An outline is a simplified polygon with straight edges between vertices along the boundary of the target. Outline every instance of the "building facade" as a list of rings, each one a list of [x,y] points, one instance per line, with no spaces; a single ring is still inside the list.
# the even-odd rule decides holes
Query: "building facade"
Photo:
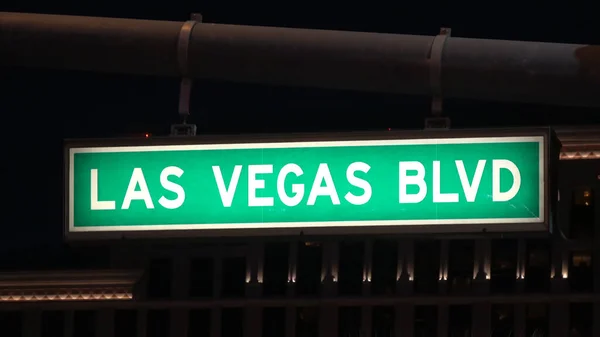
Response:
[[[77,270],[64,271],[8,272],[0,274],[0,317],[3,337],[318,337],[349,337],[544,336],[600,336],[600,248],[600,142],[595,138],[600,132],[564,129],[559,135],[563,144],[559,172],[559,208],[557,226],[550,235],[506,234],[502,235],[344,236],[262,238],[195,240],[130,240],[71,244],[75,252],[99,251]],[[104,268],[88,269],[92,265]]]

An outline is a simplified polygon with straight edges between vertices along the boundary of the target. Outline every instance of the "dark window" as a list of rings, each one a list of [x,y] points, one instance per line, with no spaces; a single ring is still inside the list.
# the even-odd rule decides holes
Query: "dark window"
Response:
[[[65,316],[64,311],[43,311],[41,317],[41,337],[64,337]]]
[[[300,307],[296,309],[296,323],[295,327],[296,337],[314,337],[319,335],[319,307]]]
[[[168,258],[160,258],[151,260],[148,271],[148,298],[165,298],[170,296],[171,292],[172,266],[172,261]]]
[[[389,306],[379,306],[373,308],[372,327],[373,331],[371,332],[373,337],[394,337],[395,312],[393,307]]]
[[[362,321],[362,312],[361,307],[340,307],[338,314],[338,332],[340,337],[357,337],[361,335]]]
[[[117,310],[115,313],[114,325],[115,333],[115,337],[126,337],[137,336],[137,321],[138,323],[137,312],[134,310]]]
[[[75,311],[73,315],[73,337],[95,337],[97,328],[96,323],[96,312],[91,310],[87,310],[85,311]]]
[[[296,291],[298,295],[318,295],[320,289],[322,264],[322,248],[319,243],[309,242],[304,243],[299,243],[298,252],[298,257],[296,275]]]
[[[414,337],[430,337],[438,335],[438,310],[437,306],[415,306],[414,323]]]
[[[570,306],[570,328],[569,337],[592,337],[593,327],[594,323],[593,318],[593,303],[572,303]]]
[[[526,290],[529,292],[547,292],[550,288],[550,269],[550,245],[548,241],[542,240],[531,240],[527,242],[527,250],[526,265],[525,280]]]
[[[472,318],[472,307],[469,305],[461,305],[459,306],[450,306],[448,316],[449,314],[448,335],[450,337],[460,337],[471,336]]]
[[[573,238],[590,238],[594,236],[595,204],[594,191],[590,188],[577,188],[573,193],[570,214],[570,236]]]
[[[188,327],[189,325],[188,333],[188,337],[205,337],[210,336],[211,324],[211,309],[193,309],[189,311],[189,318]]]
[[[471,282],[474,274],[474,240],[453,240],[449,241],[448,280],[449,289],[453,292],[459,293],[469,291],[471,286]]]
[[[389,240],[378,240],[373,243],[373,245],[371,285],[373,294],[394,294],[395,292],[397,278],[398,252],[398,242]]]
[[[415,246],[414,279],[414,286],[415,292],[425,294],[438,293],[438,287],[440,267],[440,241],[416,241]]]
[[[243,337],[244,325],[244,313],[242,308],[226,308],[222,309],[221,328],[221,337]]]
[[[262,337],[281,337],[285,336],[286,318],[285,308],[281,307],[274,308],[270,307],[263,310],[263,314]]]
[[[364,242],[342,242],[340,245],[339,257],[338,284],[338,291],[340,295],[358,295],[362,293],[365,245]]]
[[[518,240],[505,240],[499,239],[492,241],[491,262],[490,291],[494,293],[510,293],[515,291],[516,287],[517,266],[518,256]]]
[[[205,258],[195,258],[190,261],[190,297],[213,297],[214,269],[214,259],[207,257]]]
[[[531,304],[527,306],[526,327],[526,336],[541,336],[545,337],[548,336],[548,328],[549,326],[547,304]]]
[[[243,297],[245,293],[246,277],[246,261],[245,257],[230,257],[223,260],[222,287],[222,297]]]
[[[492,332],[491,337],[507,337],[515,335],[514,330],[514,309],[513,305],[509,304],[498,304],[492,306],[491,315],[491,326]]]
[[[569,264],[569,273],[568,278],[571,290],[581,292],[593,292],[593,279],[592,254],[588,251],[575,251],[571,253]]]
[[[170,320],[169,311],[165,309],[158,310],[149,310],[147,314],[147,322],[146,320],[147,328],[147,337],[169,337],[170,331]]]
[[[275,243],[269,243],[265,245],[265,252],[263,274],[263,293],[267,296],[280,296],[285,295],[287,287],[289,266],[289,259],[290,243],[286,242],[279,242]]]
[[[22,337],[22,327],[23,323],[22,318],[22,313],[17,311],[0,311],[0,326],[2,330],[1,335],[7,337]]]

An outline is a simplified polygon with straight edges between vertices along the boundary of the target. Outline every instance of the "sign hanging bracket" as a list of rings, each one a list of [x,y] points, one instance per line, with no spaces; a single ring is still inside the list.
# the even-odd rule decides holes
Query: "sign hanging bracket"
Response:
[[[451,34],[451,28],[441,28],[439,34],[434,37],[431,48],[429,58],[429,73],[432,96],[431,111],[432,117],[425,119],[425,129],[450,129],[450,119],[442,116],[443,112],[442,78],[442,61],[444,48],[447,40]]]
[[[179,105],[178,110],[181,120],[181,124],[175,124],[171,126],[171,136],[195,136],[197,128],[195,124],[188,124],[187,121],[190,114],[190,106],[191,92],[193,81],[189,76],[189,59],[189,48],[192,31],[195,25],[202,22],[202,15],[195,13],[191,15],[190,20],[186,21],[182,26],[179,34],[177,54],[178,54],[178,64],[182,78],[180,86]]]

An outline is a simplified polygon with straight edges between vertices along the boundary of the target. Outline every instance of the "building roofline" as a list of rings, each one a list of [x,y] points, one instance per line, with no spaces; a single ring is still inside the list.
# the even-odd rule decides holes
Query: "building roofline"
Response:
[[[121,270],[74,270],[70,271],[34,271],[0,272],[0,289],[16,287],[20,288],[43,287],[78,287],[83,286],[88,287],[123,286],[132,287],[141,277],[143,271]]]

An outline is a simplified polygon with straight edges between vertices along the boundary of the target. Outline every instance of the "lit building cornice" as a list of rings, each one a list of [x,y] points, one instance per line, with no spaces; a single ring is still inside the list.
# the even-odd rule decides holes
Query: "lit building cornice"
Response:
[[[593,125],[591,126],[565,127],[555,127],[554,129],[562,145],[560,157],[561,160],[573,160],[596,159],[600,159],[600,125]]]
[[[37,272],[22,272],[0,273],[0,302],[54,301],[88,301],[129,300],[133,299],[133,288],[141,276],[141,272],[125,271],[100,271],[59,271]]]
[[[600,151],[594,150],[590,151],[561,151],[560,158],[560,160],[574,160],[595,159],[600,159]]]

